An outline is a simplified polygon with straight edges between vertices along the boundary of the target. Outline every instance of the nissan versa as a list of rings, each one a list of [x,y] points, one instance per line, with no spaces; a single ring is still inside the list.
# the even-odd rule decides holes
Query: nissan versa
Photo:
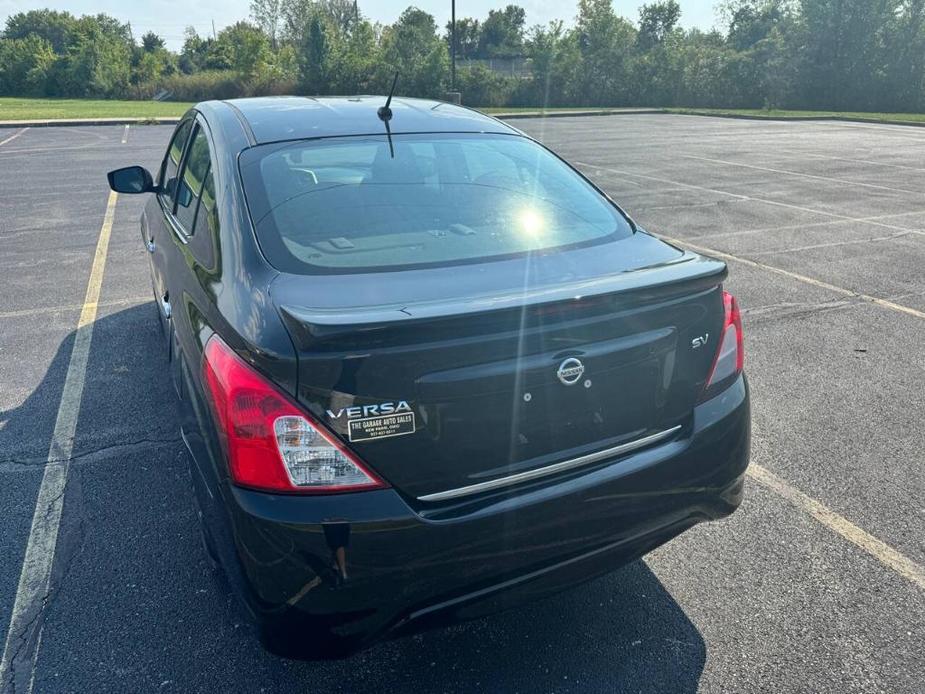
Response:
[[[726,264],[666,244],[643,231],[601,191],[548,149],[502,122],[468,109],[434,101],[377,97],[312,99],[284,97],[201,103],[185,115],[173,134],[156,179],[140,166],[110,172],[110,186],[121,193],[153,193],[140,221],[172,375],[182,403],[182,425],[207,549],[253,613],[265,645],[278,653],[308,657],[347,654],[377,639],[494,611],[586,581],[639,557],[699,522],[727,516],[740,504],[750,445],[749,394],[743,371],[743,338],[737,302],[723,289]]]

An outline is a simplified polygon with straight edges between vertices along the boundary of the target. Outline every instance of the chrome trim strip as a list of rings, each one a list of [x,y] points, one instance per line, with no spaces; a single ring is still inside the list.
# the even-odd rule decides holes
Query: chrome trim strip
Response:
[[[168,226],[170,227],[172,231],[179,241],[185,245],[189,244],[189,238],[171,211],[165,204],[164,200],[158,194],[158,200]]]
[[[682,427],[678,425],[670,429],[620,445],[543,467],[480,483],[418,497],[420,501],[430,502],[447,500],[492,490],[540,478],[597,462],[642,448],[666,439],[679,431]]]

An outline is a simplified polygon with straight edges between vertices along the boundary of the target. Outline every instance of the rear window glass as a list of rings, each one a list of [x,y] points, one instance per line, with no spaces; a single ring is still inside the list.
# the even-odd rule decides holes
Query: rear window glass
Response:
[[[256,147],[242,154],[241,169],[250,210],[263,251],[277,268],[290,272],[361,272],[466,263],[604,242],[632,233],[628,223],[608,201],[556,157],[532,141],[517,135],[393,135],[391,149],[386,135],[290,142]]]

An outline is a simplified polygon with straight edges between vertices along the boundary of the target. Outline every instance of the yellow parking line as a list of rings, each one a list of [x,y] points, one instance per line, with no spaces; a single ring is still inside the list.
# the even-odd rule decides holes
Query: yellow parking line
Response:
[[[47,460],[64,462],[60,464],[45,466],[37,498],[0,666],[0,692],[16,688],[16,683],[10,686],[14,664],[18,682],[30,691],[42,623],[40,614],[50,588],[50,581],[64,500],[64,493],[83,391],[90,348],[118,194],[111,192],[109,198],[96,249],[84,302],[77,326]],[[12,662],[15,654],[17,662]]]
[[[823,504],[795,488],[784,480],[760,465],[752,463],[747,471],[750,476],[797,507],[810,515],[821,524],[868,553],[884,565],[920,588],[925,589],[925,568],[828,508]]]

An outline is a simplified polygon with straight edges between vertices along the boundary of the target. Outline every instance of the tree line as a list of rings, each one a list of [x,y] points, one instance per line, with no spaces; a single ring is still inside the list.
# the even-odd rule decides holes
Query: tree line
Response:
[[[525,9],[513,4],[482,17],[457,19],[457,87],[466,103],[483,106],[669,106],[890,111],[921,111],[925,105],[925,0],[723,0],[718,8],[721,28],[709,31],[682,28],[677,0],[656,0],[642,6],[635,22],[614,12],[611,0],[578,0],[574,19],[527,27]],[[382,93],[398,70],[401,94],[442,98],[450,88],[450,26],[439,27],[431,14],[410,6],[390,25],[369,22],[355,0],[253,0],[250,17],[208,37],[188,28],[180,51],[168,51],[162,38],[150,31],[136,40],[129,25],[107,15],[80,16],[48,9],[16,13],[7,18],[0,40],[0,95],[117,98],[165,97],[185,101],[281,93],[314,94]],[[522,58],[529,70],[516,78],[492,71],[476,59]]]

